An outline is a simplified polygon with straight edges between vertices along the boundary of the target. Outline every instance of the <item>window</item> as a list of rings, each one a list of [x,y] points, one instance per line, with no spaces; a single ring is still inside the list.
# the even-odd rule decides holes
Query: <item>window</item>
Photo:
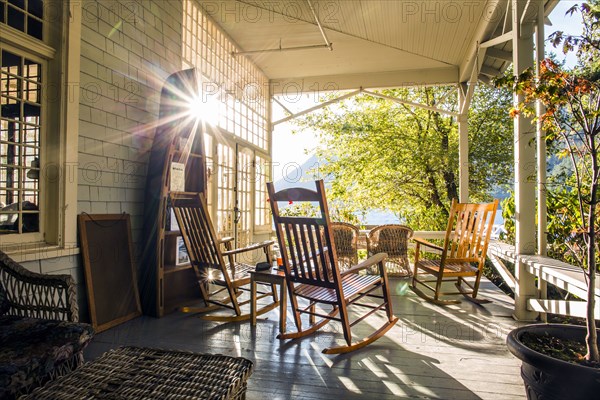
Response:
[[[0,0],[0,23],[4,23],[39,40],[43,40],[43,15],[44,7],[43,0]]]
[[[41,206],[40,197],[41,131],[43,115],[42,88],[45,64],[34,54],[14,49],[3,43],[0,47],[0,235],[41,232],[40,219]],[[3,24],[22,32],[12,36],[15,41],[23,34],[40,42],[44,40],[43,29],[44,5],[43,0],[0,0],[0,29]],[[21,44],[28,42],[24,40]]]
[[[266,184],[269,178],[270,168],[268,160],[260,155],[256,155],[255,160],[255,226],[257,230],[271,230],[271,224],[270,217],[271,215],[270,206],[267,193]]]
[[[238,240],[238,246],[252,240],[252,233],[265,233],[271,230],[269,208],[266,199],[266,183],[270,158],[269,108],[269,96],[268,79],[248,57],[232,54],[239,50],[195,0],[184,0],[183,5],[182,52],[184,68],[196,67],[199,72],[204,97],[218,101],[218,106],[212,107],[207,104],[207,108],[219,115],[212,122],[215,129],[210,129],[211,141],[206,141],[209,156],[214,143],[216,147],[211,170],[215,185],[214,210],[220,235],[235,236]],[[261,164],[256,180],[252,175],[257,164]]]
[[[0,53],[0,106],[1,110],[0,121],[0,234],[39,232],[40,196],[39,179],[40,173],[40,139],[42,107],[41,95],[42,71],[42,63],[31,60],[24,56],[2,49]]]

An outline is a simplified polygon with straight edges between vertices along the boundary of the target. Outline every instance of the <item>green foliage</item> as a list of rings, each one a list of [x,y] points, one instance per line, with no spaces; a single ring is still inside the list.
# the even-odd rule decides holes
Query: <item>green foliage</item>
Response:
[[[562,145],[558,155],[571,159],[573,174],[565,180],[565,187],[548,190],[548,239],[553,256],[584,266],[588,285],[586,317],[587,333],[586,339],[587,349],[586,360],[596,362],[600,361],[594,317],[595,300],[594,291],[598,261],[598,213],[600,170],[600,84],[598,80],[600,73],[598,56],[600,52],[600,1],[573,6],[568,13],[582,12],[583,30],[581,36],[566,36],[561,32],[554,33],[551,37],[555,46],[562,45],[565,52],[572,51],[576,45],[579,66],[572,70],[567,70],[550,59],[542,60],[537,76],[531,68],[517,75],[506,76],[498,81],[498,86],[511,88],[523,101],[509,113],[516,118],[536,116],[534,106],[537,101],[543,104],[545,112],[538,118],[551,141],[560,141]]]
[[[575,265],[582,265],[582,250],[586,247],[579,232],[579,223],[580,219],[578,203],[578,197],[572,186],[557,186],[547,190],[547,232],[546,230],[548,256]],[[502,202],[502,212],[506,233],[501,236],[502,240],[513,243],[515,239],[515,205],[514,192]]]
[[[332,222],[344,222],[356,225],[360,223],[359,219],[353,212],[338,201],[330,201],[328,203],[330,218]],[[283,216],[297,216],[316,217],[320,217],[321,215],[318,205],[304,202],[300,203],[292,204],[284,208],[281,208],[280,213]]]
[[[331,198],[339,200],[352,209],[363,211],[377,208],[391,210],[414,229],[445,230],[451,199],[458,197],[458,125],[452,117],[436,112],[365,95],[361,95],[298,120],[299,126],[315,129],[320,133],[322,145],[317,155],[328,162],[320,167],[321,176],[332,176]],[[469,161],[472,198],[477,201],[488,200],[490,189],[499,183],[509,183],[512,169],[512,131],[510,118],[497,110],[507,108],[512,99],[509,91],[496,91],[480,85],[476,91],[468,117],[470,148]],[[455,87],[382,90],[381,94],[457,112]]]

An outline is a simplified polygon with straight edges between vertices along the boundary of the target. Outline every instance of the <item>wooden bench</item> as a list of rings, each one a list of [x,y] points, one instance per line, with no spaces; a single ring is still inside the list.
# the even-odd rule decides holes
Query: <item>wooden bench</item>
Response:
[[[513,263],[521,262],[525,264],[527,271],[538,278],[538,298],[527,300],[527,306],[529,310],[538,312],[572,316],[586,318],[587,285],[583,271],[579,267],[547,257],[538,255],[518,255],[514,246],[504,243],[494,241],[490,243],[488,253],[498,272],[513,291],[516,285],[516,281],[512,274],[500,260],[504,260]],[[578,297],[583,300],[552,300],[547,298],[546,285],[549,283]],[[595,293],[596,299],[595,318],[600,320],[600,281],[596,281]]]

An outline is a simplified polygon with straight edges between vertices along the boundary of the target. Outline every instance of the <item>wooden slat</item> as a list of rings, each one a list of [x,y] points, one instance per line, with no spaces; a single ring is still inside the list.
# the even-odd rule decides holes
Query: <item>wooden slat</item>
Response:
[[[530,299],[527,303],[528,309],[534,311],[544,313],[548,313],[578,317],[583,318],[587,317],[587,301],[572,301],[556,300]],[[600,303],[596,303],[594,314],[594,319],[600,319]]]

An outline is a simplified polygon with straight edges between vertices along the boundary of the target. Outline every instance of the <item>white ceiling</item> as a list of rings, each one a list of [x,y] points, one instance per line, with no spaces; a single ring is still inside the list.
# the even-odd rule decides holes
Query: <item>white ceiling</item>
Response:
[[[333,52],[324,47],[310,49],[252,53],[246,55],[261,68],[273,84],[275,93],[294,88],[303,91],[325,90],[327,85],[337,89],[365,88],[428,84],[459,83],[469,79],[477,48],[477,44],[506,32],[504,17],[510,14],[510,0],[311,0],[328,40],[333,46]],[[240,51],[247,52],[304,46],[325,46],[325,41],[307,0],[199,0],[204,9],[238,46]],[[507,62],[489,58],[480,62],[499,71],[507,67]],[[547,0],[546,14],[555,6],[556,0]],[[498,48],[511,49],[504,44]]]

